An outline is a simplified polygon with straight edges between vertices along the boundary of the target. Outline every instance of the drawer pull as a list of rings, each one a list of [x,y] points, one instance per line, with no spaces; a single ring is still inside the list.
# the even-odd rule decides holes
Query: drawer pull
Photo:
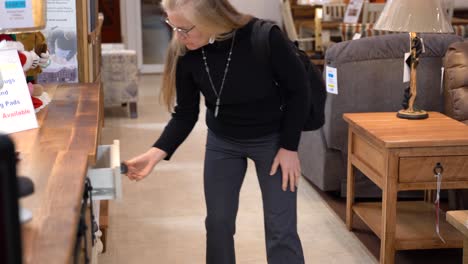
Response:
[[[433,170],[433,171],[435,175],[442,174],[444,170],[443,167],[439,161],[435,166]]]
[[[122,162],[120,166],[120,173],[122,174],[126,174],[128,171],[128,166],[124,163]]]

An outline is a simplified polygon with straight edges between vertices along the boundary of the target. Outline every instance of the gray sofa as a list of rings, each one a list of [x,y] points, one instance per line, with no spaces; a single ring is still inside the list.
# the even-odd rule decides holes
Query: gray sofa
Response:
[[[403,83],[403,56],[409,49],[409,34],[390,34],[337,43],[328,49],[325,56],[325,65],[337,68],[338,84],[338,94],[328,94],[325,113],[326,123],[322,128],[316,131],[302,133],[299,151],[303,175],[321,190],[328,191],[341,191],[342,195],[346,190],[347,132],[348,127],[342,117],[343,113],[352,112],[395,112],[401,109],[404,90],[409,85]],[[462,41],[461,37],[455,35],[441,34],[423,34],[426,53],[421,55],[418,69],[418,93],[416,101],[416,105],[423,109],[443,112],[443,93],[441,89],[441,75],[442,59],[449,45],[454,42]],[[362,197],[377,196],[381,191],[359,172],[356,173],[356,195]]]

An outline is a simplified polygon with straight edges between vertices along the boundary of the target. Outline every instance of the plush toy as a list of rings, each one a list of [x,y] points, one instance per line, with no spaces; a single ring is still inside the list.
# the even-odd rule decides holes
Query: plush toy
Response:
[[[1,50],[6,49],[15,49],[18,51],[18,55],[20,59],[24,71],[28,71],[27,70],[36,68],[39,64],[40,57],[33,51],[26,51],[23,44],[19,42],[15,41],[15,40],[12,36],[4,34],[0,34],[0,48]]]
[[[16,41],[13,36],[4,34],[0,34],[0,50],[7,49],[16,49],[22,66],[25,73],[32,69],[35,69],[41,66],[44,61],[33,51],[29,51],[25,50],[24,45],[20,42]],[[35,87],[32,83],[28,83],[28,87],[31,94],[31,98],[36,112],[37,112],[50,102],[50,100],[47,94],[41,91],[41,94],[37,96],[33,96]]]
[[[28,83],[32,83],[34,88],[32,96],[40,96],[43,91],[43,86],[37,83],[37,76],[41,73],[43,68],[45,68],[50,65],[50,58],[47,45],[46,39],[44,35],[40,32],[32,32],[30,33],[21,33],[15,35],[17,41],[23,44],[25,50],[29,51],[33,51],[40,56],[38,67],[32,68],[26,71],[26,78]]]

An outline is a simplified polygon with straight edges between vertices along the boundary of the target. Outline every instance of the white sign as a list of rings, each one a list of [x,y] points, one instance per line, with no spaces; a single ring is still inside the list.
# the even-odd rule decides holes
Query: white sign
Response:
[[[0,50],[0,73],[2,76],[3,82],[3,86],[0,90],[0,133],[5,133],[7,134],[30,129],[37,128],[38,126],[34,108],[19,57],[17,50]]]
[[[338,94],[338,88],[337,73],[337,69],[332,67],[326,66],[326,88],[328,93],[337,94]]]
[[[363,6],[363,0],[351,0],[348,5],[346,11],[344,19],[344,23],[349,23],[353,24],[358,22],[360,14],[361,14],[361,10]]]
[[[32,11],[32,0],[0,0],[0,28],[4,29],[13,28],[30,28],[35,26]]]

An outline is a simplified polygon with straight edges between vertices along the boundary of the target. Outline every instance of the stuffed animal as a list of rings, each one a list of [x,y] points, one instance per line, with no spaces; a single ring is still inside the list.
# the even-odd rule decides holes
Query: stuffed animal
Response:
[[[0,50],[7,49],[16,49],[22,65],[25,72],[29,70],[29,69],[33,69],[38,67],[40,58],[34,51],[26,51],[23,44],[19,42],[15,41],[15,40],[12,36],[4,34],[0,34]]]
[[[33,32],[29,33],[21,33],[15,35],[17,41],[24,45],[25,50],[29,51],[33,51],[40,56],[38,67],[32,68],[26,71],[26,78],[28,83],[32,83],[34,88],[32,96],[40,96],[43,91],[43,86],[37,83],[37,76],[41,73],[43,68],[45,68],[50,65],[50,58],[47,45],[46,39],[44,35],[40,32]]]
[[[25,50],[24,45],[20,42],[16,41],[13,36],[4,34],[0,34],[0,50],[9,49],[16,49],[22,66],[25,73],[32,69],[35,69],[41,66],[45,62],[33,51],[29,51]],[[50,102],[50,100],[47,94],[41,91],[41,94],[37,96],[33,96],[35,87],[32,83],[28,83],[28,87],[31,94],[31,98],[36,112],[37,112]]]

